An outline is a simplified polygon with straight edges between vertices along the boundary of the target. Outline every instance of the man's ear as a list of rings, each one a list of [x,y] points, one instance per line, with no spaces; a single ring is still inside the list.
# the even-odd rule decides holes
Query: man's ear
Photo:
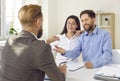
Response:
[[[38,27],[39,26],[41,25],[41,18],[38,18],[36,23]]]
[[[94,22],[96,22],[96,18],[93,18]]]

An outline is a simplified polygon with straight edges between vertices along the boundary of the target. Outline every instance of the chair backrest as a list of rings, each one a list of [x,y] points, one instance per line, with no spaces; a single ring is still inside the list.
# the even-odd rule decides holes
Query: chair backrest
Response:
[[[120,49],[113,49],[112,51],[113,55],[112,60],[114,65],[115,64],[120,64]]]

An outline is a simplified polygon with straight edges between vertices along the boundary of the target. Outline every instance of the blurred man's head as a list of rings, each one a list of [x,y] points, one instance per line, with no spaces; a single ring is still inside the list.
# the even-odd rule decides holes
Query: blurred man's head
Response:
[[[85,10],[81,12],[80,15],[81,21],[83,26],[85,30],[85,31],[89,32],[93,30],[94,30],[95,26],[95,12],[92,10]]]
[[[27,30],[33,29],[31,31],[33,30],[35,34],[36,34],[38,38],[40,38],[42,34],[42,25],[43,19],[41,10],[41,6],[37,5],[35,5],[29,4],[31,5],[26,5],[24,6],[19,10],[18,17],[22,26],[23,30],[26,29],[24,30],[28,29]]]

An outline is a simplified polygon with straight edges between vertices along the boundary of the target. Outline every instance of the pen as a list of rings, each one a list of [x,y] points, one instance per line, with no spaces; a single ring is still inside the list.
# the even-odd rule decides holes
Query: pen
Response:
[[[68,70],[72,72],[73,72],[78,70],[86,66],[84,65],[78,68],[73,70]]]
[[[59,64],[59,65],[64,64],[68,63],[66,62],[68,61],[64,61],[60,63]]]

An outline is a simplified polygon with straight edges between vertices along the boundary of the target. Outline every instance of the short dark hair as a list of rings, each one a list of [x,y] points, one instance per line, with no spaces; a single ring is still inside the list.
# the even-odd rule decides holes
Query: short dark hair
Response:
[[[71,16],[67,17],[67,19],[66,19],[64,27],[61,33],[59,34],[64,34],[65,33],[66,35],[67,31],[67,27],[66,29],[68,19],[70,19],[70,18],[74,19],[77,25],[76,31],[77,30],[81,30],[79,18],[78,17],[74,15],[69,15]]]
[[[94,18],[96,17],[95,12],[92,10],[85,10],[81,12],[80,15],[80,19],[83,14],[88,14],[89,17]]]

